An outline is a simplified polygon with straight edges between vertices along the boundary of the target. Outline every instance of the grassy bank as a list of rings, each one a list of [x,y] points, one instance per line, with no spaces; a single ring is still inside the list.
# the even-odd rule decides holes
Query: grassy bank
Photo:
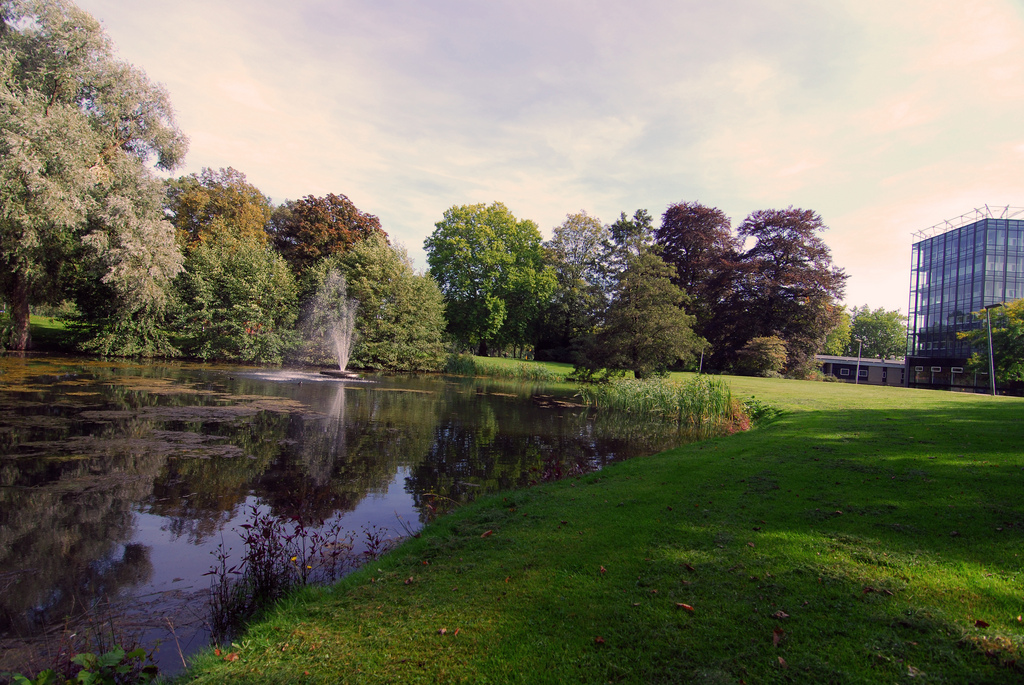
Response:
[[[330,588],[306,589],[253,626],[229,653],[202,657],[189,676],[197,682],[742,682],[1009,682],[1024,679],[1024,557],[1024,421],[1024,402],[1007,398],[767,379],[730,379],[735,397],[755,396],[787,410],[769,426],[610,466],[600,473],[481,500],[438,521],[390,555]]]

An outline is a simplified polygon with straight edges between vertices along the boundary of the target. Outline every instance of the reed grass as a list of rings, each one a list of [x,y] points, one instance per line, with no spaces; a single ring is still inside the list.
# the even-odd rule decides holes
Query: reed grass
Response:
[[[476,376],[483,376],[518,380],[556,382],[563,381],[572,369],[571,365],[501,358],[481,357],[464,354],[450,356],[446,365],[446,372],[453,375]]]
[[[641,416],[657,416],[689,429],[712,432],[738,424],[749,425],[741,405],[733,400],[729,386],[720,379],[703,376],[698,376],[686,381],[667,379],[617,379],[607,383],[581,386],[579,395],[585,403],[597,408],[627,412]]]

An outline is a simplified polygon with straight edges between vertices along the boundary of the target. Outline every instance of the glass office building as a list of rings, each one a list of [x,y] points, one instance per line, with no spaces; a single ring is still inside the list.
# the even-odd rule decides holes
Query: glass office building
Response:
[[[986,208],[917,233],[912,252],[908,337],[907,376],[910,387],[985,388],[989,382],[986,374],[982,380],[963,370],[964,364],[974,351],[968,342],[958,339],[958,333],[981,327],[984,323],[972,315],[987,306],[1024,298],[1024,210],[1010,207]]]

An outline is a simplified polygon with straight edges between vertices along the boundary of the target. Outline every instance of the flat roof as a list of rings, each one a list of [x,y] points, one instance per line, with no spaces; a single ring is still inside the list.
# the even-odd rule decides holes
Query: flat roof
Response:
[[[905,362],[904,358],[885,359],[881,359],[870,357],[859,357],[861,366],[870,365],[878,366],[882,365],[893,366],[904,366]],[[849,364],[856,365],[858,361],[858,357],[827,355],[816,355],[816,359],[823,362]]]

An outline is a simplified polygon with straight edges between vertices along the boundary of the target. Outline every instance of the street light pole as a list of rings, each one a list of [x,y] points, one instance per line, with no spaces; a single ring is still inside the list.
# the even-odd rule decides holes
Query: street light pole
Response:
[[[861,359],[862,346],[864,342],[862,338],[854,338],[858,343],[858,356],[857,363],[855,380],[855,384],[859,384],[859,375]]]
[[[995,307],[1002,306],[1001,304],[995,304],[984,307],[987,317],[988,342],[989,354],[990,378],[991,392],[993,396],[997,396],[996,385],[996,380],[994,366],[994,356],[992,339],[991,316],[990,310]]]

